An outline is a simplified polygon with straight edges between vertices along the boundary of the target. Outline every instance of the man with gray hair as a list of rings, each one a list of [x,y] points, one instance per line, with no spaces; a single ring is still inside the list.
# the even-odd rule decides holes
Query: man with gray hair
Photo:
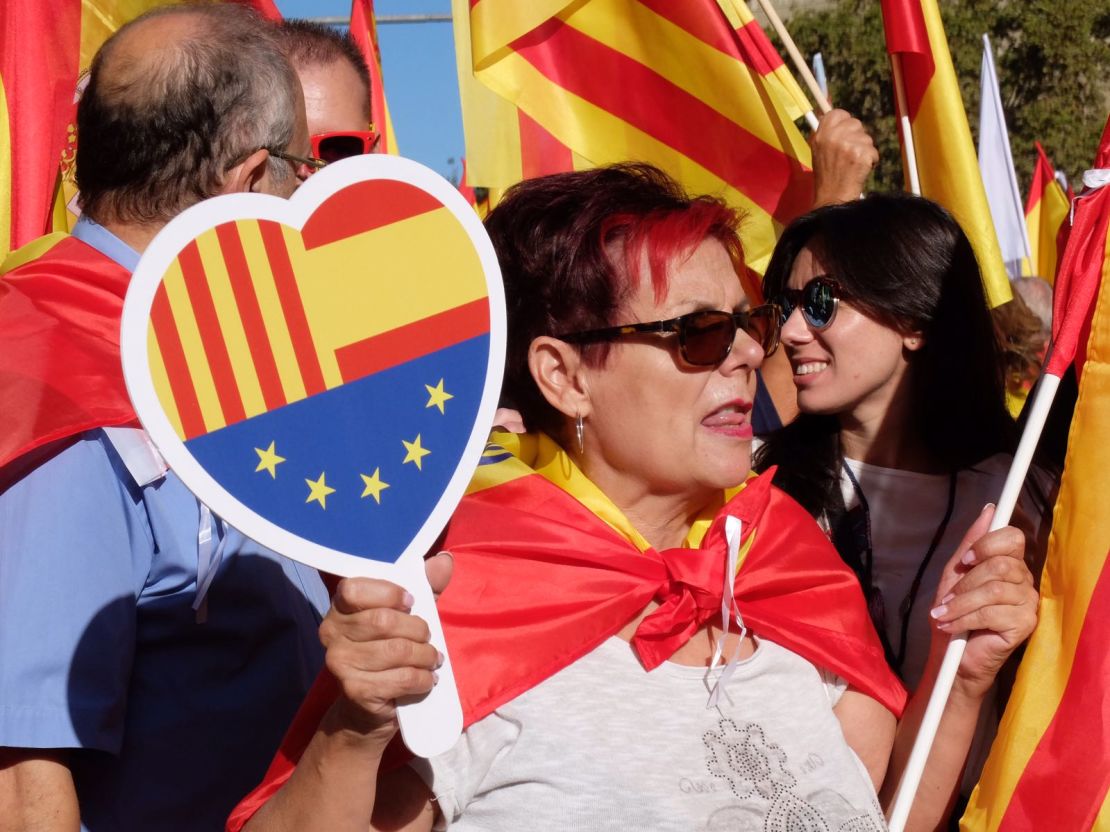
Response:
[[[317,574],[249,541],[207,511],[164,466],[136,425],[119,368],[119,315],[132,268],[155,234],[178,213],[210,195],[252,191],[288,197],[307,171],[309,144],[300,85],[277,45],[272,27],[238,6],[218,4],[162,8],[123,27],[96,56],[78,114],[77,176],[84,213],[72,235],[0,279],[0,540],[0,829],[220,830],[231,806],[258,781],[323,659],[316,631],[329,599]]]

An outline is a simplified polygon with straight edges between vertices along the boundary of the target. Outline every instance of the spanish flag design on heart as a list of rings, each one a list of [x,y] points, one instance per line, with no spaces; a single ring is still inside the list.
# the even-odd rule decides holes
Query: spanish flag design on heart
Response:
[[[260,517],[302,538],[337,551],[381,561],[395,561],[430,514],[455,472],[472,432],[485,388],[490,344],[490,300],[482,264],[467,231],[451,211],[428,192],[401,180],[377,179],[352,183],[324,200],[299,230],[269,219],[228,220],[198,235],[174,258],[153,298],[147,334],[147,356],[155,394],[174,432],[194,459],[233,497]]]

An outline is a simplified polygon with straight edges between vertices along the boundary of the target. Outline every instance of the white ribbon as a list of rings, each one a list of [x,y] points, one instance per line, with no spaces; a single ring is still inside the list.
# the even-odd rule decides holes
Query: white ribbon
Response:
[[[710,693],[706,709],[711,709],[717,706],[721,693],[732,703],[725,687],[736,669],[747,630],[735,599],[735,577],[737,570],[742,533],[742,523],[738,518],[729,515],[725,519],[725,532],[728,552],[721,606],[722,619],[721,634],[717,639],[713,656],[705,678]],[[739,633],[739,637],[729,659],[714,681],[710,684],[710,678],[718,668],[724,655],[725,643],[729,633],[732,620],[735,620]]]
[[[226,538],[226,534],[220,537],[217,544],[213,540],[216,531],[215,526],[221,523],[220,519],[212,514],[208,506],[198,501],[200,509],[200,516],[198,532],[198,556],[195,598],[192,607],[196,614],[196,623],[205,623],[207,616],[206,596],[222,560]]]
[[[1086,188],[1091,190],[1100,188],[1110,183],[1110,169],[1093,169],[1085,171],[1083,178],[1083,183]]]

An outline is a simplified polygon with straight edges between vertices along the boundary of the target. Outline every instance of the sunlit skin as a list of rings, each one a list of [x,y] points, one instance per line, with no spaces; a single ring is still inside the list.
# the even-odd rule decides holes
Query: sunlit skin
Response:
[[[369,94],[365,84],[347,60],[341,59],[324,64],[313,63],[294,66],[303,90],[307,116],[308,134],[313,135],[330,132],[355,131],[366,131],[370,124],[369,104]]]
[[[852,435],[866,438],[865,449],[882,433],[883,425],[903,425],[908,423],[909,392],[908,388],[909,355],[923,344],[917,333],[902,333],[863,314],[842,297],[832,324],[824,330],[816,330],[807,323],[800,308],[794,310],[783,326],[781,340],[792,368],[799,410],[805,413],[838,415],[842,427],[846,455],[853,456]],[[789,288],[800,289],[813,277],[829,273],[809,248],[803,248],[795,261],[788,284]],[[867,454],[869,461],[882,464]]]
[[[587,475],[632,518],[653,504],[669,503],[677,510],[698,510],[720,496],[722,489],[739,484],[749,471],[752,438],[751,411],[755,388],[755,370],[763,360],[761,345],[739,330],[730,353],[718,368],[686,366],[679,355],[676,336],[648,336],[615,342],[604,365],[584,369],[589,396],[583,462]],[[654,321],[706,309],[732,311],[746,308],[749,304],[725,247],[713,238],[699,244],[687,259],[671,262],[668,294],[657,303],[647,271],[617,317],[621,323]]]

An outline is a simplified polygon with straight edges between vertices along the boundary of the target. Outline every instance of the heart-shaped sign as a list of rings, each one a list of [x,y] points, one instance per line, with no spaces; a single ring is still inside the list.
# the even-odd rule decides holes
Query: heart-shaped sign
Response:
[[[415,597],[414,612],[428,621],[436,646],[448,656],[422,561],[449,518],[479,460],[496,406],[504,363],[504,300],[495,253],[474,211],[447,181],[413,161],[385,156],[361,156],[334,164],[311,177],[290,200],[255,194],[228,195],[206,201],[180,214],[155,237],[135,270],[124,307],[121,338],[125,380],[137,414],[167,463],[200,500],[243,534],[285,555],[331,573],[385,578],[403,586]],[[398,709],[404,741],[413,752],[426,757],[451,747],[461,729],[461,716],[448,657],[434,692]]]

